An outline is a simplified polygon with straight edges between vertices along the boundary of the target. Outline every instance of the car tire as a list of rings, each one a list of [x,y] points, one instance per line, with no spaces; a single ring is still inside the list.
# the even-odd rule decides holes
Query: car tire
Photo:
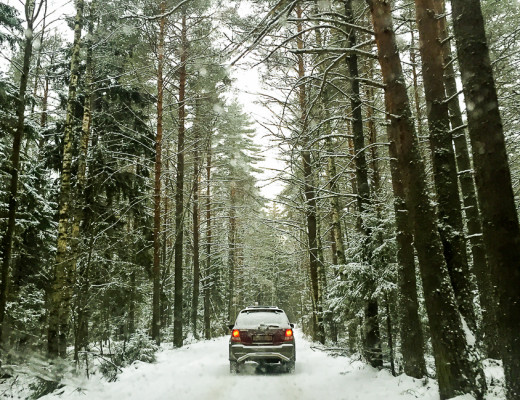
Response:
[[[295,361],[290,361],[285,363],[285,371],[288,373],[294,373],[295,371]]]
[[[233,374],[238,374],[239,372],[239,365],[237,361],[230,361],[230,373]]]

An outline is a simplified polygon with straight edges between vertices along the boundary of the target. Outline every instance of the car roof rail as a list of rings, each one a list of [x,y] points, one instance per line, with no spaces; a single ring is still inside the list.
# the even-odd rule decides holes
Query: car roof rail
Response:
[[[281,309],[277,306],[268,306],[254,305],[250,305],[252,306],[248,306],[244,309]]]

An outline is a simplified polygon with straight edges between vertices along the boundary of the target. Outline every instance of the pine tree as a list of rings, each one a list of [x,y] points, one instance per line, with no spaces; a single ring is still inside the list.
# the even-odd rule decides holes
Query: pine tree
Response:
[[[83,24],[83,18],[84,0],[76,0],[76,13],[74,29],[74,41],[71,59],[69,93],[68,92],[64,140],[63,157],[60,182],[59,217],[57,251],[55,265],[53,283],[50,300],[48,339],[48,354],[54,356],[66,357],[67,336],[69,332],[69,322],[73,283],[75,278],[75,272],[72,268],[69,251],[70,241],[69,233],[70,219],[72,147],[74,130],[74,118],[76,103],[76,94],[79,77],[78,73],[80,58],[81,32]]]
[[[457,52],[468,116],[468,127],[471,141],[477,191],[481,211],[484,242],[489,266],[498,299],[497,316],[499,340],[505,373],[508,399],[520,399],[520,383],[516,375],[520,369],[520,339],[518,335],[520,324],[520,303],[518,287],[520,286],[520,270],[518,264],[520,257],[520,231],[514,197],[502,123],[481,9],[479,1],[465,0],[456,2],[452,1],[454,35],[456,39]]]
[[[27,0],[25,3],[25,18],[27,25],[23,50],[23,63],[22,68],[16,108],[17,120],[12,146],[10,172],[11,177],[9,186],[8,205],[8,219],[6,232],[2,239],[2,259],[0,293],[0,343],[3,339],[3,332],[9,283],[9,273],[14,235],[15,231],[20,161],[21,144],[24,135],[25,123],[26,92],[29,79],[29,72],[33,48],[33,44],[34,26],[42,8],[44,1],[36,1]],[[5,4],[0,9],[0,22],[5,23],[7,27],[17,29],[19,26],[11,8]],[[4,41],[12,42],[12,38],[9,35],[1,33],[0,36],[0,45]]]
[[[478,379],[481,369],[475,362],[468,346],[444,259],[442,255],[442,245],[436,227],[436,215],[428,197],[425,176],[424,165],[419,155],[417,141],[411,119],[411,113],[393,28],[390,7],[388,3],[382,0],[367,0],[372,17],[382,74],[385,85],[385,105],[389,117],[388,134],[389,138],[395,145],[397,164],[402,174],[407,207],[410,211],[414,235],[414,242],[418,257],[430,330],[441,399],[449,398],[462,393],[472,393],[478,398],[482,398],[484,389]]]

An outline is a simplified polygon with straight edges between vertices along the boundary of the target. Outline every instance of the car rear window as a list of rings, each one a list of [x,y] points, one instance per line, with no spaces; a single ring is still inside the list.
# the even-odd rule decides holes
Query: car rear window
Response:
[[[255,328],[262,324],[267,325],[276,325],[280,326],[289,324],[286,314],[281,311],[244,311],[239,314],[236,320],[235,325],[242,328]]]

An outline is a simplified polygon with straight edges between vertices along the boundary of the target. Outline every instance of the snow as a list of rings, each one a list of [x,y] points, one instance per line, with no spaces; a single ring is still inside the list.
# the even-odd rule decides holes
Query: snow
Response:
[[[173,349],[168,344],[158,355],[157,362],[153,364],[136,363],[124,369],[116,382],[109,383],[95,376],[88,381],[76,382],[42,398],[47,400],[68,399],[147,399],[147,400],[168,398],[197,400],[210,399],[290,399],[313,400],[321,398],[328,398],[332,400],[374,400],[439,399],[436,383],[432,380],[417,380],[404,375],[395,378],[386,370],[379,371],[358,360],[342,356],[332,357],[325,352],[311,347],[311,344],[296,331],[297,349],[296,370],[294,374],[287,374],[274,367],[266,371],[257,371],[254,364],[248,364],[240,374],[234,375],[229,374],[228,349],[228,338],[224,337],[213,340],[197,342],[178,349]]]
[[[296,328],[297,353],[296,370],[294,374],[288,374],[275,367],[265,370],[257,370],[254,363],[248,364],[240,374],[234,375],[229,374],[228,349],[228,336],[212,340],[195,342],[178,349],[173,349],[171,344],[165,344],[157,354],[157,362],[152,364],[137,362],[123,369],[116,382],[108,382],[98,371],[89,380],[68,374],[60,383],[64,386],[53,393],[40,398],[48,400],[76,399],[107,400],[145,399],[210,400],[300,399],[305,400],[325,399],[330,400],[410,400],[414,399],[439,400],[437,382],[433,379],[416,379],[403,375],[394,378],[386,369],[380,371],[359,360],[358,356],[349,357],[329,354],[303,338]],[[0,398],[19,399],[34,398],[34,385],[38,384],[36,376],[44,377],[48,375],[45,360],[34,360],[33,364],[25,366],[25,373],[19,369],[10,379],[0,381]],[[502,364],[499,360],[486,359],[484,365],[488,389],[485,400],[505,400],[504,379]],[[471,395],[463,395],[450,400],[475,400]]]
[[[472,332],[469,328],[463,316],[461,314],[460,316],[462,321],[464,333],[465,333],[466,339],[467,344],[474,347],[476,342],[476,339]]]

